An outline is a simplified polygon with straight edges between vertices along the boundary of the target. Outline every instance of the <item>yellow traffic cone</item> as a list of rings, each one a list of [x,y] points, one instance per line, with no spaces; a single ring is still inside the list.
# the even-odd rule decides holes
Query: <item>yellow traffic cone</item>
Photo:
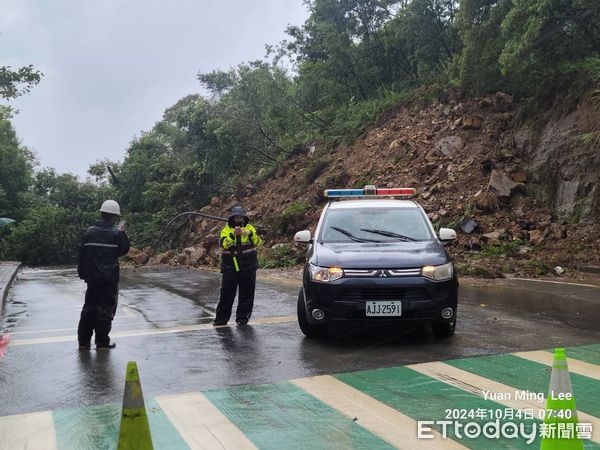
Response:
[[[567,364],[566,352],[564,348],[556,348],[555,351],[546,406],[546,414],[544,422],[545,432],[542,433],[541,450],[584,450],[583,441],[577,438],[577,425],[578,421],[576,405]]]
[[[152,450],[153,446],[140,381],[136,362],[132,361],[128,363],[127,368],[123,402],[122,415],[119,435],[118,450]]]

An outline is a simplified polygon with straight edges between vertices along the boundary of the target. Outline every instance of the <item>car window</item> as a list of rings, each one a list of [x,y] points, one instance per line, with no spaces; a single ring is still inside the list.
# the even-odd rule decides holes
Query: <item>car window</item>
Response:
[[[433,239],[430,229],[421,211],[417,208],[388,208],[381,208],[331,209],[327,210],[318,240],[329,242],[353,242],[353,238],[334,228],[338,228],[346,231],[358,239],[370,241],[374,240],[384,242],[399,241],[398,237],[384,235],[373,232],[377,230],[405,236],[411,240],[429,240]]]

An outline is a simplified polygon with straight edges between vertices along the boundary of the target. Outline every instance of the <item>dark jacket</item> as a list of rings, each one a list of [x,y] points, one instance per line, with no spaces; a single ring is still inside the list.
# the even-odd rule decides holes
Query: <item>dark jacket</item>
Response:
[[[128,253],[130,246],[129,240],[125,232],[120,230],[108,221],[100,220],[86,230],[80,247],[78,271],[79,277],[87,283],[119,283],[119,265],[118,258]]]

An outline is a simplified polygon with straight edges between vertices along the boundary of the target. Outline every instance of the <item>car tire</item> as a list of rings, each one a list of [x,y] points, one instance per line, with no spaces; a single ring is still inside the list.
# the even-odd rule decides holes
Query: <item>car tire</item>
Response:
[[[305,305],[304,292],[303,287],[299,293],[298,297],[297,308],[297,312],[299,327],[306,337],[311,338],[317,338],[324,337],[327,333],[328,329],[328,325],[324,324],[312,324],[308,322],[306,307]]]
[[[455,334],[456,324],[456,317],[453,322],[449,322],[443,323],[432,324],[432,329],[435,336],[441,338],[451,337]]]

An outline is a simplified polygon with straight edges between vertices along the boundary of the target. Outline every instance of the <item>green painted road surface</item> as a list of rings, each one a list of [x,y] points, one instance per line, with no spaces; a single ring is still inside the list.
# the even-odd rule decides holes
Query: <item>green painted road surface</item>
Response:
[[[485,398],[483,388],[544,394],[548,392],[551,369],[548,364],[533,361],[541,352],[520,353],[461,359],[307,378],[257,386],[238,386],[224,389],[160,396],[146,400],[147,414],[155,449],[223,448],[294,449],[364,449],[417,448],[440,449],[450,448],[503,449],[539,448],[541,438],[533,435],[543,421],[527,415],[528,403],[513,402],[510,398]],[[0,417],[0,449],[26,448],[55,449],[115,449],[118,441],[121,405],[109,404]],[[600,448],[600,344],[568,348],[570,374],[581,423],[591,423],[593,427],[590,438],[584,440],[586,450]],[[499,420],[501,424],[510,422],[523,427],[523,435],[496,439],[478,435],[469,436],[463,428],[454,426],[474,422],[480,426],[493,421],[497,411],[515,418]],[[428,421],[431,439],[418,439],[418,421]],[[444,439],[444,426],[431,421],[451,421]],[[529,403],[543,409],[546,403],[537,399]],[[455,413],[464,416],[452,420]]]

